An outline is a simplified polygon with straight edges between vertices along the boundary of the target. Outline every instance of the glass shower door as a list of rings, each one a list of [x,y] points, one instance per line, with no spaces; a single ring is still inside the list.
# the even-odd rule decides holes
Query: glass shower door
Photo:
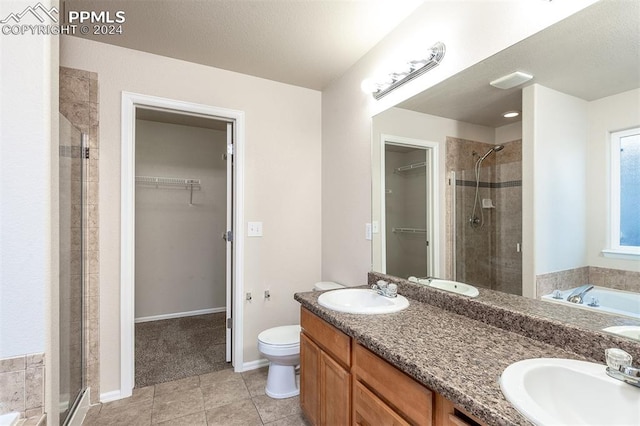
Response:
[[[83,321],[84,277],[83,256],[85,245],[85,225],[83,204],[85,200],[85,175],[83,143],[86,143],[86,136],[71,124],[64,116],[60,115],[59,176],[59,242],[60,246],[59,273],[59,360],[60,382],[58,406],[60,413],[60,424],[66,424],[74,410],[75,405],[85,387],[83,361],[84,355],[83,340],[84,326]]]

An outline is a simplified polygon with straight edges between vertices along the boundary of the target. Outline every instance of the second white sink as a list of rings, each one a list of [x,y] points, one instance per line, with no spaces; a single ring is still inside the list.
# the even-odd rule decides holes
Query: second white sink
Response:
[[[610,377],[606,374],[605,365],[576,360],[549,358],[538,358],[520,361],[510,365],[503,372],[500,378],[500,386],[506,398],[519,412],[536,425],[640,425],[640,389]]]
[[[340,312],[360,314],[381,314],[397,312],[404,309],[409,306],[409,301],[401,295],[391,298],[379,295],[376,291],[369,289],[339,289],[326,292],[320,295],[317,302],[322,306]]]

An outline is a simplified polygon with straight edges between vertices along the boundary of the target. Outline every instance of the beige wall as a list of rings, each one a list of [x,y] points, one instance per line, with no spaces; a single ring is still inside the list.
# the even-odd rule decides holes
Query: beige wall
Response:
[[[200,180],[201,184],[193,193],[193,202],[190,206],[190,191],[184,187],[159,187],[144,185],[136,185],[136,238],[135,319],[185,313],[215,308],[226,308],[226,287],[225,276],[226,242],[220,237],[226,231],[226,162],[222,157],[226,150],[226,131],[141,120],[136,120],[136,175]]]
[[[426,89],[483,59],[588,6],[593,0],[566,2],[540,2],[526,1],[490,2],[486,1],[426,2],[340,78],[322,91],[322,166],[322,271],[323,279],[341,281],[352,285],[364,283],[365,273],[371,269],[371,243],[365,239],[365,223],[371,222],[371,117]],[[435,69],[377,101],[361,90],[362,81],[384,72],[393,71],[395,66],[416,56],[439,39],[446,44],[447,52],[443,62]]]
[[[591,102],[588,107],[589,119],[589,128],[587,154],[587,183],[589,196],[588,200],[587,221],[589,227],[587,253],[588,265],[597,267],[619,269],[631,271],[640,271],[640,262],[636,259],[632,260],[615,258],[606,258],[601,255],[601,250],[607,248],[609,191],[608,186],[608,175],[610,155],[609,146],[609,133],[634,127],[640,125],[640,88]]]
[[[264,237],[245,239],[244,290],[253,292],[254,300],[244,305],[244,363],[259,359],[256,337],[261,330],[272,326],[298,323],[300,306],[293,299],[293,292],[307,290],[320,278],[320,92],[177,60],[72,37],[61,37],[61,61],[63,65],[97,72],[100,80],[100,228],[107,230],[100,241],[101,300],[101,393],[119,390],[120,348],[119,312],[120,308],[119,256],[120,248],[120,114],[121,92],[126,91],[244,111],[246,119],[245,182],[245,221],[263,221]],[[259,296],[268,288],[271,292],[271,300],[267,302]]]

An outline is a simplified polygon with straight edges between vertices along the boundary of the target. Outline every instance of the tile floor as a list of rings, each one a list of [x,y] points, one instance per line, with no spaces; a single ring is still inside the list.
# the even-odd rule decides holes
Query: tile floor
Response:
[[[267,374],[267,367],[242,373],[235,373],[229,369],[141,388],[134,389],[133,396],[129,398],[97,405],[91,408],[82,425],[90,426],[121,425],[131,426],[164,425],[178,426],[251,425],[307,426],[308,424],[302,415],[299,405],[299,397],[276,400],[265,395],[264,390]]]

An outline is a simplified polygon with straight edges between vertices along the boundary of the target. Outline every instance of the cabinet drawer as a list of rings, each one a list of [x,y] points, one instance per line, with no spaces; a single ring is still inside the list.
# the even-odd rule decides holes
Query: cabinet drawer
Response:
[[[485,426],[485,424],[475,417],[461,408],[457,407],[450,401],[440,394],[435,394],[436,405],[435,422],[436,426]]]
[[[353,351],[353,372],[356,379],[364,383],[398,412],[403,413],[413,424],[422,425],[431,425],[433,417],[433,402],[434,396],[433,392],[370,351],[359,344],[354,344]]]
[[[353,421],[355,425],[362,426],[374,426],[383,425],[404,426],[409,424],[382,401],[378,398],[362,384],[356,381],[353,387],[353,402],[354,408]]]
[[[349,367],[351,363],[351,338],[315,315],[303,307],[301,307],[301,326],[305,334],[311,338],[316,343],[325,351],[344,366]]]

